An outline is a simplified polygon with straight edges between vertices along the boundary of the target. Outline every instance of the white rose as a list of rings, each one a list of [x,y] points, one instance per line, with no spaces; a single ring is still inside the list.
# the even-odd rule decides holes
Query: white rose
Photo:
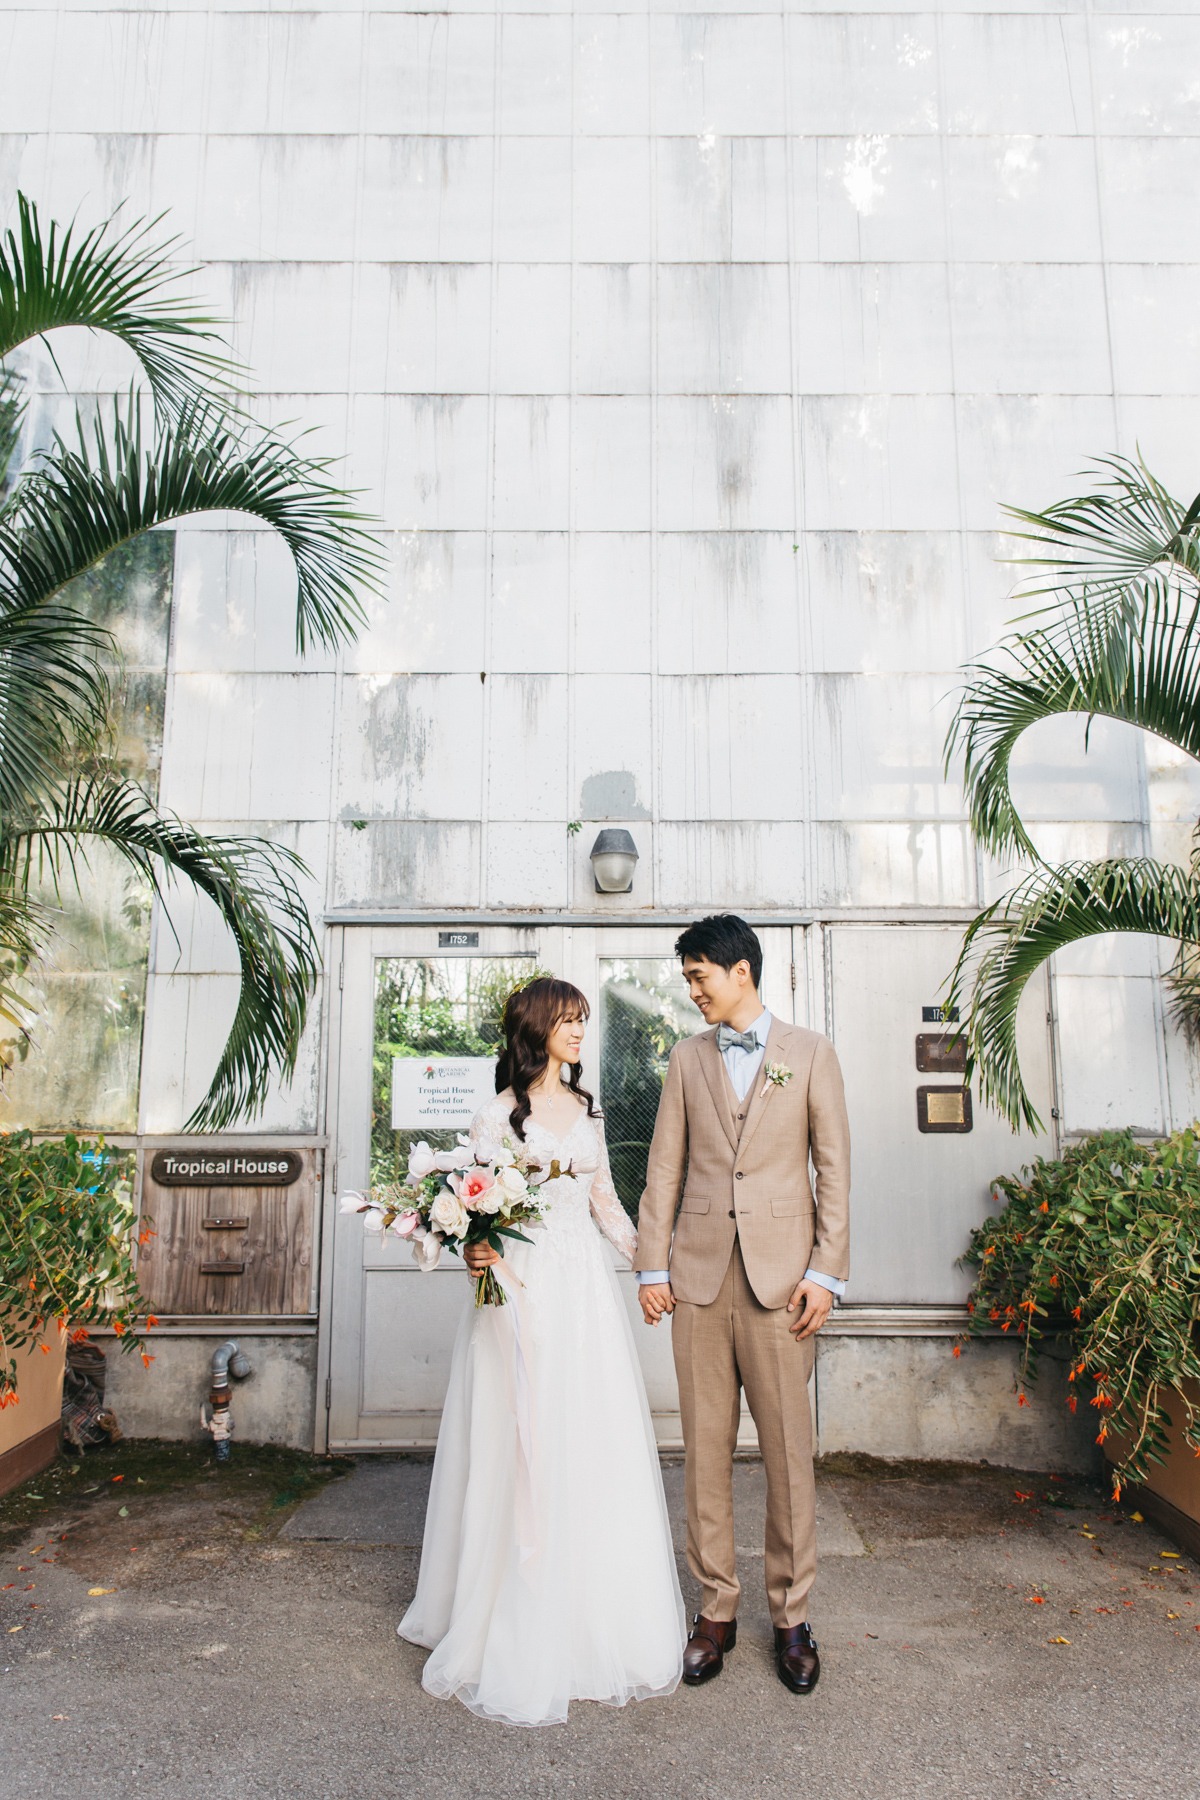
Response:
[[[512,1165],[501,1168],[497,1176],[497,1185],[503,1190],[505,1198],[510,1201],[523,1198],[529,1189],[524,1175]]]
[[[479,1213],[492,1215],[499,1211],[506,1198],[500,1183],[497,1181],[489,1188],[477,1196],[473,1202],[474,1210]]]
[[[469,1213],[455,1193],[445,1190],[435,1200],[430,1211],[430,1221],[437,1228],[461,1239],[465,1236],[469,1225]]]

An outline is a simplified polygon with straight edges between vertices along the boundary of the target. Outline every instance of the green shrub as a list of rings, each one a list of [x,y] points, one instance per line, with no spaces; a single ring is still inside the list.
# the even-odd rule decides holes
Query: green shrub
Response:
[[[1039,1159],[1019,1177],[1002,1177],[993,1185],[1003,1210],[974,1231],[964,1260],[979,1272],[968,1302],[971,1334],[1009,1330],[1022,1339],[1018,1400],[1026,1404],[1025,1385],[1036,1376],[1038,1350],[1047,1335],[1066,1332],[1072,1347],[1070,1410],[1076,1411],[1084,1381],[1093,1386],[1086,1402],[1098,1410],[1098,1443],[1112,1436],[1123,1454],[1115,1466],[1114,1492],[1126,1481],[1144,1481],[1150,1464],[1164,1462],[1170,1421],[1160,1401],[1164,1392],[1200,1377],[1200,1127],[1190,1127],[1162,1141],[1138,1141],[1128,1132],[1103,1132],[1070,1147],[1059,1161]],[[1184,1398],[1186,1440],[1200,1452],[1200,1412]]]
[[[142,1348],[137,1322],[144,1311],[133,1261],[132,1154],[69,1135],[61,1140],[35,1142],[30,1131],[0,1132],[0,1408],[16,1400],[16,1350],[36,1342],[49,1321],[56,1321],[60,1330],[86,1336],[88,1325],[102,1323],[115,1329],[124,1349]]]

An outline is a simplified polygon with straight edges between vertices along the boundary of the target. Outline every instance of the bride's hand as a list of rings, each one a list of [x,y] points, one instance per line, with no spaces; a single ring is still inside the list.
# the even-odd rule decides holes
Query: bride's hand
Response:
[[[480,1242],[467,1246],[464,1252],[464,1259],[470,1273],[474,1276],[479,1276],[491,1265],[500,1260],[498,1252],[488,1244]]]

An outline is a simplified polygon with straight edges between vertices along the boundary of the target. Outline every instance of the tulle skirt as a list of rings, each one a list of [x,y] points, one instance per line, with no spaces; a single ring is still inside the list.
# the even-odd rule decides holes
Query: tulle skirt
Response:
[[[685,1621],[654,1437],[630,1326],[605,1246],[589,1218],[539,1232],[535,1246],[514,1245],[505,1260],[525,1284],[505,1306],[474,1309],[471,1288],[455,1346],[432,1478],[417,1592],[398,1630],[404,1638],[432,1649],[421,1679],[431,1695],[457,1698],[478,1715],[527,1726],[564,1722],[572,1698],[614,1705],[671,1693],[680,1680]]]

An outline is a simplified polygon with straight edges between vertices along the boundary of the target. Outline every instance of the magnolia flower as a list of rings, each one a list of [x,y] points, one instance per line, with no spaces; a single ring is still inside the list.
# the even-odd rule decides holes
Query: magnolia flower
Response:
[[[430,1210],[430,1222],[437,1228],[461,1239],[465,1237],[469,1224],[469,1215],[466,1207],[457,1194],[445,1189],[434,1202]]]
[[[351,1190],[341,1195],[339,1203],[339,1214],[360,1213],[367,1209],[369,1203],[366,1197],[359,1192]]]
[[[410,1180],[419,1180],[434,1170],[436,1163],[435,1156],[428,1143],[422,1140],[410,1148],[408,1159],[408,1172]]]
[[[382,1233],[384,1226],[384,1212],[380,1209],[372,1206],[365,1211],[363,1219],[364,1228],[368,1233],[375,1234]]]
[[[489,1169],[474,1167],[451,1178],[451,1185],[455,1193],[465,1206],[479,1208],[483,1198],[495,1187],[495,1178]]]
[[[420,1232],[414,1233],[411,1243],[413,1260],[424,1273],[436,1267],[440,1257],[442,1245],[437,1236],[421,1227]]]
[[[516,1159],[514,1150],[507,1142],[500,1146],[488,1148],[488,1159],[495,1167],[502,1168],[513,1166]]]
[[[439,1172],[452,1173],[461,1170],[464,1165],[464,1153],[458,1149],[434,1153],[433,1165]],[[467,1162],[474,1162],[473,1154]]]
[[[398,1214],[389,1228],[393,1234],[402,1239],[412,1238],[421,1222],[420,1214],[416,1210],[406,1209]]]

